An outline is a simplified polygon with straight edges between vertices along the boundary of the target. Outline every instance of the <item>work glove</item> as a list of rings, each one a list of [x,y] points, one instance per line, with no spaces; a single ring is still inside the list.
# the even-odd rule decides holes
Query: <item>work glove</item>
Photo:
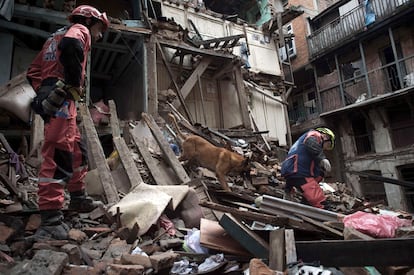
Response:
[[[321,169],[325,172],[329,173],[331,170],[331,165],[328,159],[323,159],[322,161],[321,159],[320,165]]]
[[[60,88],[52,88],[54,89],[39,92],[36,96],[31,103],[32,108],[35,113],[41,116],[45,123],[49,122],[51,117],[55,116],[55,114],[63,104],[65,97],[66,93]]]
[[[54,116],[56,113],[62,106],[67,96],[67,93],[62,88],[56,87],[50,92],[46,99],[41,102],[44,113],[50,116]]]
[[[81,87],[77,87],[66,84],[61,80],[59,80],[56,84],[57,87],[61,88],[66,92],[67,96],[67,98],[72,99],[76,101],[80,101],[82,98],[83,94],[83,90]]]

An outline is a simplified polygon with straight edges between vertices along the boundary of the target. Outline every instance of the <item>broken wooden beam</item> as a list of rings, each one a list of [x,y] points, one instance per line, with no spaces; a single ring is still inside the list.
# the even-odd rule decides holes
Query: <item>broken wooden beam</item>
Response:
[[[258,235],[254,232],[250,230],[244,225],[235,219],[232,215],[228,214],[224,214],[220,220],[219,223],[226,231],[233,238],[239,242],[242,246],[256,257],[264,259],[267,259],[269,255],[269,244],[266,242]]]
[[[232,214],[239,217],[250,220],[254,221],[258,221],[260,222],[277,226],[284,226],[289,223],[289,219],[285,217],[278,217],[261,213],[256,213],[252,211],[241,210],[230,206],[221,205],[217,203],[207,201],[203,201],[198,204],[201,206],[220,211]]]
[[[173,83],[178,98],[181,104],[190,123],[192,123],[192,118],[190,113],[185,103],[185,99],[181,93],[181,90],[178,85],[174,79],[175,78],[170,65],[166,58],[161,45],[157,39],[155,39],[155,43],[159,52],[161,56],[161,58]]]
[[[188,96],[195,85],[199,79],[200,76],[205,72],[212,61],[212,58],[208,57],[203,57],[203,58],[186,81],[180,90],[180,94],[181,94],[184,100]],[[177,100],[173,102],[173,104],[176,108],[180,107],[180,101],[182,100]]]
[[[108,204],[113,204],[119,201],[119,197],[115,183],[110,172],[110,169],[106,160],[103,149],[90,114],[89,110],[85,104],[79,104],[79,107],[82,118],[83,125],[87,138],[89,142],[89,152],[95,163],[99,172],[98,175],[105,193]]]
[[[116,107],[114,100],[109,100],[108,103],[110,111],[110,124],[113,138],[122,136],[121,135],[120,130],[119,120],[118,119]]]
[[[156,123],[152,117],[152,116],[142,112],[142,117],[150,129],[159,146],[162,151],[167,162],[171,167],[176,174],[181,184],[189,182],[191,179],[187,174],[183,167],[174,153],[171,149],[167,141]]]

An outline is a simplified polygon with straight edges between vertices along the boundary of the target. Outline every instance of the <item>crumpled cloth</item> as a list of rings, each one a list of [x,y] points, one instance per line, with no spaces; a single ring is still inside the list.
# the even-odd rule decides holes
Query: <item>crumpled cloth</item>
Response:
[[[174,236],[176,233],[176,229],[172,221],[164,214],[162,214],[159,219],[160,226],[165,229],[167,233],[171,236]]]
[[[374,237],[385,238],[391,238],[395,237],[395,232],[399,227],[408,226],[412,226],[412,220],[401,219],[397,217],[388,215],[378,215],[370,213],[366,213],[361,211],[359,211],[344,217],[343,222],[346,227],[351,227],[361,232],[369,235]]]
[[[192,274],[197,273],[197,264],[195,263],[190,263],[187,259],[183,259],[177,262],[174,262],[173,266],[170,271],[170,274],[174,275],[177,274]]]
[[[198,266],[198,272],[204,272],[212,270],[224,262],[224,255],[222,254],[217,254],[209,257],[202,263]]]

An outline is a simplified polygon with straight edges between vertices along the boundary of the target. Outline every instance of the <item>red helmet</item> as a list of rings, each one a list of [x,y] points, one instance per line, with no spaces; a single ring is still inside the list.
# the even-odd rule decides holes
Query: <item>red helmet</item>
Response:
[[[93,7],[88,5],[81,5],[77,7],[76,7],[69,16],[68,18],[71,23],[73,23],[73,16],[80,16],[88,18],[92,18],[92,17],[99,20],[103,23],[104,27],[104,31],[109,27],[110,23],[107,17],[105,12],[101,13],[100,11]]]

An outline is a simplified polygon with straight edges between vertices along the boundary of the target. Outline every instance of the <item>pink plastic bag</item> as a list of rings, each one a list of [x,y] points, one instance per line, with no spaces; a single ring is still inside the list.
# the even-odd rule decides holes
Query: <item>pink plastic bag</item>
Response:
[[[396,229],[403,226],[412,226],[412,221],[388,215],[378,215],[370,213],[367,213],[360,211],[346,216],[343,220],[345,227],[351,227],[361,232],[369,235],[374,237],[383,238],[394,238]]]

